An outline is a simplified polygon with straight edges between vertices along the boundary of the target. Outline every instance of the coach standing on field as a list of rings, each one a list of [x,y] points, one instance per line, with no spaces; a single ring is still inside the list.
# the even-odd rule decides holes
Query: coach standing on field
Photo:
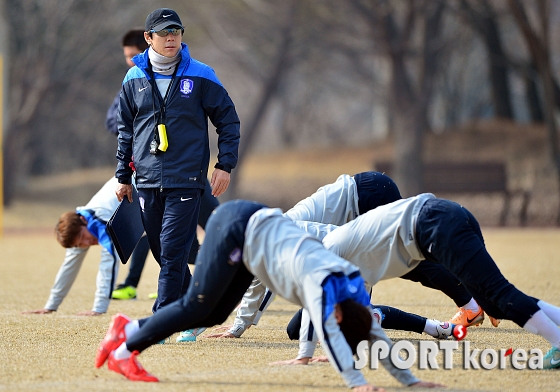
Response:
[[[161,7],[147,16],[144,36],[150,48],[132,59],[136,66],[130,69],[123,82],[120,97],[118,121],[118,143],[116,176],[119,183],[115,191],[119,200],[132,197],[131,179],[134,165],[144,227],[154,256],[161,268],[158,283],[158,297],[153,306],[154,312],[180,298],[187,290],[191,277],[187,263],[188,253],[195,235],[201,195],[207,176],[210,155],[208,133],[208,118],[212,122],[218,135],[218,159],[211,177],[212,195],[218,197],[227,190],[230,180],[230,172],[237,165],[239,137],[239,119],[232,101],[211,67],[190,57],[187,45],[181,42],[184,29],[177,12]]]

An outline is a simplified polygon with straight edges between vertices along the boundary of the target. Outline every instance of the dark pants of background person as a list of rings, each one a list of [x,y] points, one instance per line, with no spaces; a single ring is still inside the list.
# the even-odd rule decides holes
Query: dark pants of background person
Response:
[[[455,276],[442,265],[433,263],[429,261],[423,260],[411,271],[400,277],[403,279],[421,283],[423,286],[441,291],[454,301],[457,307],[463,307],[469,302],[472,296]]]
[[[387,329],[391,329],[414,332],[421,334],[424,330],[427,319],[421,316],[405,312],[399,309],[383,305],[372,305],[372,306],[381,310],[384,315],[381,325],[382,328]],[[289,322],[286,331],[290,340],[299,340],[302,315],[302,309],[299,309]],[[309,335],[313,335],[313,325],[310,325],[309,330]],[[308,340],[311,340],[312,336],[308,336]]]
[[[138,287],[141,276],[149,250],[150,250],[147,236],[143,236],[136,246],[131,257],[129,271],[122,286],[126,287],[129,286]],[[218,199],[212,195],[212,190],[208,180],[207,179],[204,192],[201,196],[200,206],[200,210],[198,218],[198,225],[205,229],[209,217],[212,212],[219,204]],[[188,258],[188,264],[195,264],[197,254],[200,246],[197,238],[195,234]]]
[[[207,222],[210,216],[214,209],[218,207],[220,203],[216,197],[212,196],[212,190],[209,182],[207,179],[204,192],[201,197],[200,210],[198,220],[198,225],[202,227],[203,230],[205,230]],[[188,262],[190,264],[195,264],[200,245],[197,237],[195,236],[189,255]]]
[[[232,201],[219,206],[208,222],[204,241],[200,249],[192,282],[186,294],[179,300],[163,308],[150,317],[139,321],[140,330],[126,341],[127,350],[140,352],[177,332],[198,327],[210,327],[224,322],[240,301],[253,280],[253,276],[243,264],[242,253],[245,240],[245,230],[250,217],[257,211],[267,206],[258,203],[245,201]]]
[[[423,286],[441,291],[452,299],[458,307],[462,307],[468,303],[472,297],[458,279],[441,265],[423,261],[413,270],[400,278],[421,283]],[[378,172],[362,172],[354,175],[358,198],[358,204],[360,215],[381,205],[384,205],[401,199],[400,192],[392,180]]]
[[[140,239],[135,248],[131,256],[130,263],[129,271],[122,286],[123,287],[131,286],[138,287],[138,286],[148,253],[150,249],[148,239],[148,237],[144,235]]]
[[[158,296],[151,310],[155,312],[177,300],[185,293],[189,285],[191,276],[187,261],[194,237],[196,236],[197,220],[199,214],[201,189],[195,188],[172,188],[160,190],[159,188],[138,188],[143,223],[153,255],[160,266],[160,272],[158,280]]]
[[[538,299],[526,295],[513,286],[503,275],[485,248],[483,237],[478,223],[474,216],[466,209],[452,201],[440,199],[430,199],[423,206],[419,214],[416,225],[417,242],[426,259],[442,265],[460,280],[466,289],[489,315],[498,319],[508,319],[523,327],[530,317],[540,309],[537,304]]]

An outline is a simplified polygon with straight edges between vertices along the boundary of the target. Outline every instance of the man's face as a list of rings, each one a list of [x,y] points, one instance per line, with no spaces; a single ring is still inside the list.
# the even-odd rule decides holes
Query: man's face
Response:
[[[163,38],[155,33],[151,33],[151,38],[150,34],[145,32],[145,38],[146,40],[158,54],[168,57],[175,57],[181,48],[182,33],[176,36],[169,34]]]
[[[80,230],[80,232],[74,244],[74,247],[83,248],[87,248],[93,245],[97,245],[98,244],[98,240],[94,235],[90,233],[86,226],[82,226]]]
[[[125,59],[126,62],[129,67],[133,67],[135,65],[132,61],[132,58],[142,52],[135,46],[124,46],[123,48],[123,52]]]

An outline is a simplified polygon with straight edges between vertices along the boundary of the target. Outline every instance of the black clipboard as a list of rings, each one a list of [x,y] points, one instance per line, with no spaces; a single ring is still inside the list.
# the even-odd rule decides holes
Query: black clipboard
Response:
[[[144,233],[144,229],[141,217],[141,211],[138,193],[133,185],[133,203],[129,202],[127,196],[122,200],[107,224],[107,231],[119,256],[122,264],[126,264],[138,242]]]

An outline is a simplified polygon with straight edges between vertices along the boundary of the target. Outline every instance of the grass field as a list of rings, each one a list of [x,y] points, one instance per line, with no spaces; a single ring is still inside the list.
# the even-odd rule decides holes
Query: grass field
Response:
[[[97,317],[82,317],[74,315],[92,306],[99,249],[91,248],[74,287],[57,312],[50,315],[21,315],[20,311],[40,308],[44,305],[57,270],[65,252],[54,240],[51,233],[43,231],[17,231],[6,233],[0,242],[1,273],[0,278],[1,313],[0,365],[0,390],[40,391],[205,391],[210,390],[227,391],[346,390],[343,381],[328,364],[318,364],[302,367],[270,367],[268,362],[296,357],[297,343],[287,339],[285,328],[296,307],[281,299],[276,299],[257,327],[249,330],[240,339],[219,341],[202,338],[196,343],[155,345],[141,355],[142,364],[161,379],[161,383],[153,385],[133,383],[104,368],[98,370],[92,367],[96,348],[104,335],[112,314],[121,311],[136,319],[149,315],[152,302],[146,295],[156,290],[157,264],[149,259],[140,284],[138,301],[113,301],[108,314]],[[485,229],[488,247],[506,276],[523,291],[558,305],[560,289],[560,231],[543,229],[509,230]],[[420,378],[446,384],[450,390],[553,390],[558,386],[560,371],[500,370],[461,370],[460,349],[454,356],[454,370],[414,370]],[[455,310],[451,301],[442,294],[413,283],[397,279],[380,283],[374,288],[373,301],[434,318],[447,319]],[[468,339],[472,348],[539,348],[547,351],[549,347],[545,341],[506,321],[495,330],[487,320],[483,326],[469,329]],[[401,386],[384,370],[364,370],[368,381],[391,390],[398,390]],[[387,331],[392,339],[432,340],[428,337],[403,332]],[[126,271],[126,266],[120,270],[121,281]]]
[[[96,370],[93,365],[96,348],[103,337],[113,314],[122,312],[134,318],[149,317],[152,303],[147,294],[156,291],[158,267],[153,258],[147,262],[139,288],[139,298],[134,301],[112,301],[108,314],[97,317],[80,317],[75,314],[92,308],[99,254],[98,247],[92,248],[71,291],[56,313],[48,315],[22,315],[21,311],[41,308],[45,304],[57,271],[63,260],[64,251],[53,238],[52,228],[61,212],[83,205],[112,173],[112,168],[82,173],[78,172],[37,180],[29,184],[27,195],[22,195],[4,214],[5,228],[0,247],[0,391],[210,391],[298,391],[347,390],[341,378],[328,363],[297,367],[271,367],[269,362],[292,358],[297,354],[298,344],[287,339],[285,328],[297,307],[279,298],[274,301],[258,326],[249,330],[239,339],[214,340],[201,338],[196,343],[178,344],[174,342],[149,348],[140,357],[142,364],[162,381],[156,384],[134,383],[104,368]],[[526,293],[555,304],[560,304],[560,230],[540,228],[522,229],[497,229],[484,226],[483,230],[488,248],[507,278]],[[293,156],[277,157],[267,156],[266,162],[246,169],[241,189],[244,197],[263,201],[272,200],[271,205],[290,205],[314,191],[319,185],[335,180],[339,173],[355,173],[370,169],[371,155],[367,150],[340,155],[327,161],[300,162]],[[560,371],[504,370],[462,370],[462,351],[458,350],[453,356],[454,370],[412,370],[421,379],[443,383],[451,390],[470,391],[550,391],[558,389]],[[393,306],[428,317],[446,320],[455,313],[454,304],[444,295],[411,282],[396,279],[382,282],[374,287],[372,302]],[[539,348],[545,352],[550,348],[544,340],[523,330],[511,322],[505,321],[496,330],[487,320],[482,326],[469,329],[468,342],[476,349]],[[483,223],[496,221],[500,200],[481,199],[478,204],[467,205]],[[365,377],[372,383],[390,390],[404,389],[384,370],[364,370]],[[391,339],[434,340],[426,335],[388,331]],[[306,172],[307,177],[294,182],[290,171],[279,162],[289,162],[294,173]],[[119,282],[123,280],[128,266],[121,267]],[[498,209],[483,209],[495,202]]]

